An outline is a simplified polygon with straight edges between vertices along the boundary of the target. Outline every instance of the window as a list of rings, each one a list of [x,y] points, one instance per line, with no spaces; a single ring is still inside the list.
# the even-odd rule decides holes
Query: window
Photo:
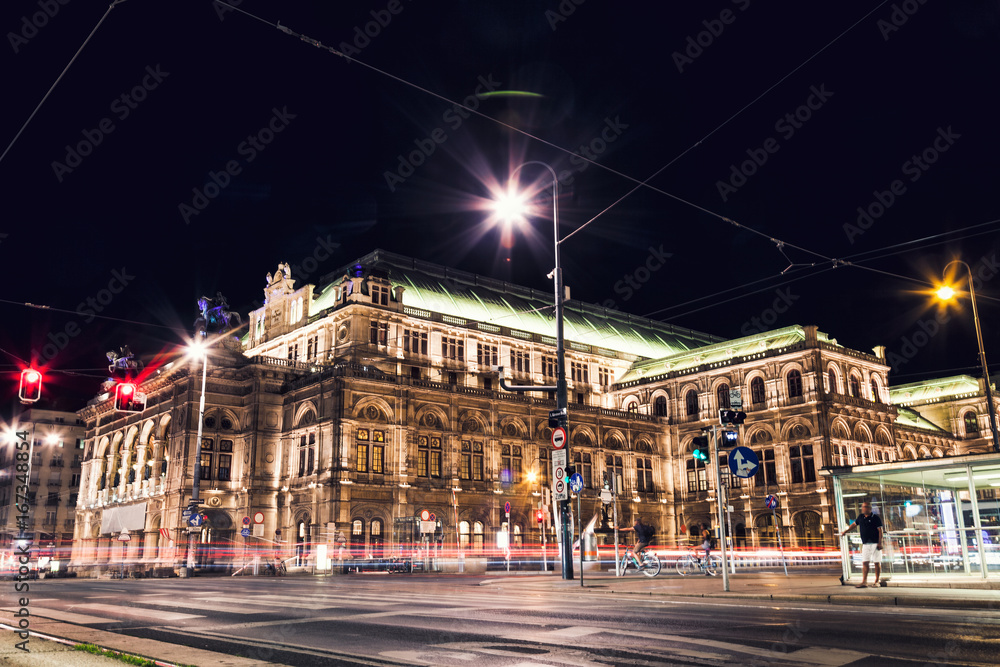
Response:
[[[306,356],[307,360],[311,360],[315,358],[318,354],[318,335],[312,335],[307,340],[307,354]]]
[[[606,368],[600,367],[598,370],[599,384],[603,387],[607,387],[611,385],[610,378],[610,371]]]
[[[384,445],[376,444],[372,446],[372,459],[371,472],[377,474],[384,474]]]
[[[619,493],[624,493],[624,485],[623,464],[622,457],[618,456],[608,455],[605,461],[606,468],[609,480],[613,480],[613,488]]]
[[[356,471],[361,473],[368,472],[368,444],[364,442],[358,442],[356,446],[356,451],[357,455],[356,462]]]
[[[879,403],[881,402],[880,397],[879,385],[873,376],[870,380],[871,389],[873,402]]]
[[[465,361],[464,340],[456,338],[446,337],[442,337],[442,357],[458,361]]]
[[[828,388],[829,392],[834,393],[839,393],[836,372],[832,368],[828,370]]]
[[[698,492],[707,490],[707,474],[705,462],[691,458],[687,462],[687,485],[689,494],[693,494]]]
[[[387,345],[388,341],[388,323],[373,321],[370,322],[370,333],[369,340],[370,344]]]
[[[978,435],[980,431],[978,424],[977,414],[973,411],[969,411],[964,414],[963,418],[965,433],[970,436]]]
[[[477,361],[480,367],[480,370],[484,370],[490,367],[499,365],[499,355],[497,346],[479,342],[477,349]]]
[[[371,285],[371,291],[372,303],[376,305],[381,305],[385,306],[389,305],[389,289],[387,286]]]
[[[750,384],[751,400],[752,404],[756,406],[762,405],[766,402],[765,391],[765,385],[764,380],[758,376],[752,379]]]
[[[816,476],[813,456],[812,445],[790,446],[791,472],[792,484],[816,482]]]
[[[441,478],[442,459],[441,442],[441,437],[432,437],[430,440],[430,476],[432,477]]]
[[[667,408],[667,401],[666,397],[662,396],[658,396],[654,401],[654,415],[659,416],[666,417],[668,413]]]
[[[81,450],[83,450],[85,446],[85,440],[83,439],[76,439],[76,443],[75,448]]]
[[[802,379],[800,371],[796,370],[792,370],[787,375],[788,397],[793,398],[802,397],[803,393]]]
[[[741,478],[732,473],[728,461],[728,454],[724,453],[719,455],[719,463],[721,474],[721,478],[724,485],[729,489],[739,489],[741,485]]]
[[[729,385],[724,383],[717,388],[717,402],[719,409],[730,409],[730,389]]]
[[[589,383],[589,370],[588,365],[582,362],[575,362],[571,362],[571,377],[573,382]]]
[[[298,343],[288,344],[288,359],[293,361],[298,359],[299,355]]]
[[[557,361],[555,357],[547,356],[542,356],[542,372],[545,377],[557,377]]]
[[[858,376],[853,373],[850,377],[850,393],[852,397],[857,398],[861,398],[860,380]]]
[[[315,460],[315,455],[316,433],[300,434],[298,457],[298,472],[299,476],[303,476],[312,474],[314,470]]]
[[[472,462],[472,446],[470,441],[462,441],[461,446],[461,454],[459,476],[461,480],[471,480]]]
[[[530,356],[529,352],[521,350],[515,350],[511,349],[510,358],[511,369],[519,373],[530,373]]]
[[[625,405],[626,411],[632,413],[638,413],[638,403],[635,401],[631,401]]]
[[[417,474],[421,477],[429,477],[429,438],[426,436],[418,436]]]
[[[71,488],[76,488],[80,486],[81,476],[80,474],[72,474],[70,484]]]
[[[697,417],[699,412],[698,399],[698,393],[694,390],[689,390],[685,396],[686,415],[690,417]]]
[[[765,487],[778,484],[776,472],[775,454],[773,448],[765,449],[755,450],[759,462],[759,466],[756,474],[753,479],[756,486],[761,486]]]
[[[203,480],[210,480],[212,471],[212,461],[213,455],[209,453],[202,453],[200,461],[200,478]],[[118,483],[117,476],[115,483],[116,487]]]
[[[573,457],[573,461],[577,472],[580,474],[583,480],[583,486],[586,488],[592,488],[592,455],[589,453],[576,453]]]
[[[636,460],[637,474],[637,487],[639,492],[651,493],[655,491],[653,484],[653,478],[652,463],[651,459],[645,458],[639,458]]]
[[[214,438],[203,438],[201,447],[202,451],[209,451],[213,450],[214,446]]]
[[[409,330],[404,330],[403,343],[404,351],[413,354],[428,355],[428,336],[426,332],[421,332]]]
[[[229,481],[231,478],[231,468],[232,454],[219,454],[218,475],[217,477],[219,481]]]
[[[522,448],[519,446],[503,445],[501,449],[501,483],[505,485],[514,484],[518,484],[520,480],[522,468]]]
[[[473,445],[472,468],[472,477],[473,481],[482,481],[484,476],[483,467],[483,444],[480,442],[474,442]]]

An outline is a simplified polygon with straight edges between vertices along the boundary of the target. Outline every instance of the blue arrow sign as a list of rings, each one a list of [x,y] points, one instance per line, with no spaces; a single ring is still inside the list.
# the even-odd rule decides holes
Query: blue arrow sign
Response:
[[[741,478],[749,478],[755,475],[759,466],[759,461],[757,456],[750,448],[739,446],[731,450],[728,455],[729,467],[734,475]]]
[[[570,479],[570,488],[572,492],[577,493],[583,488],[583,480],[582,476],[578,473],[574,473]]]
[[[187,521],[188,525],[194,527],[198,527],[202,525],[203,521],[203,516],[199,513],[194,513],[189,517]]]

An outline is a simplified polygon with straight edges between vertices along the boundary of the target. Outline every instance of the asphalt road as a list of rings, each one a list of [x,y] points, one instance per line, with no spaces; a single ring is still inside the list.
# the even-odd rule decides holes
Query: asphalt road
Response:
[[[482,585],[483,577],[412,575],[351,575],[328,578],[299,577],[201,578],[186,580],[59,580],[31,582],[33,613],[80,625],[289,665],[517,665],[523,667],[546,665],[825,665],[996,665],[1000,639],[1000,613],[993,611],[876,607],[612,594],[599,584],[584,589],[525,582],[516,576]]]

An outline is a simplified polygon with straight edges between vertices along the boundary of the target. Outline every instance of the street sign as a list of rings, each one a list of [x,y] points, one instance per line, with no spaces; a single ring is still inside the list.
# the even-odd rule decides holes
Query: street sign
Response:
[[[758,470],[759,461],[757,456],[750,448],[739,446],[732,449],[728,455],[728,461],[730,469],[735,476],[742,478],[749,478],[754,476]]]
[[[192,515],[193,511],[191,507],[190,506],[182,509],[182,518],[186,520]]]
[[[554,449],[561,450],[565,447],[567,435],[566,431],[561,426],[552,430],[551,441]]]
[[[263,513],[258,511],[254,514],[253,521],[256,524],[262,524],[264,521],[264,515]]]
[[[251,525],[251,521],[250,517],[243,517],[242,521],[242,525],[247,526]]]
[[[601,501],[605,504],[609,504],[612,502],[613,498],[611,491],[607,489],[601,491],[600,497]]]
[[[436,529],[436,521],[422,520],[420,522],[420,533],[434,533]]]
[[[554,500],[564,500],[568,499],[568,490],[564,481],[565,474],[565,470],[567,463],[567,453],[565,449],[557,449],[552,452],[553,486]]]
[[[774,495],[767,495],[765,499],[765,506],[769,509],[773,509],[777,508],[778,504],[778,498]]]
[[[509,517],[511,510],[511,506],[510,501],[506,502],[504,508],[505,512]]]
[[[570,489],[573,493],[579,493],[583,487],[583,478],[579,473],[575,473],[571,476],[569,485]]]
[[[241,529],[241,536],[245,537],[249,537],[251,533],[250,529],[249,527],[245,527]]]
[[[742,390],[738,387],[734,388],[731,388],[729,393],[730,403],[730,408],[733,410],[741,410],[743,406],[741,391]]]
[[[554,482],[554,486],[553,490],[554,494],[554,499],[558,501],[568,499],[568,495],[565,483],[562,479],[559,479]]]
[[[189,516],[187,520],[188,525],[192,527],[200,527],[203,522],[203,516],[199,513],[194,513]]]
[[[430,513],[428,510],[422,510],[420,514],[420,519],[423,523],[424,522],[430,521],[431,518]]]

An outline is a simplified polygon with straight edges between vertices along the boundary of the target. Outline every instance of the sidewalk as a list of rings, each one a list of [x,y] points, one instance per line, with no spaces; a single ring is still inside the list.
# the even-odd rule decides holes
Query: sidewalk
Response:
[[[1000,590],[932,587],[920,586],[918,582],[890,582],[888,587],[857,589],[853,584],[841,585],[836,574],[792,573],[787,578],[782,572],[740,573],[730,576],[730,592],[723,591],[723,577],[692,576],[682,577],[665,569],[658,577],[650,578],[630,570],[624,577],[617,577],[611,572],[584,572],[584,585],[581,589],[578,571],[576,580],[563,580],[559,574],[493,578],[482,582],[483,585],[565,590],[575,589],[600,594],[613,594],[809,602],[830,604],[975,609],[1000,611]]]

